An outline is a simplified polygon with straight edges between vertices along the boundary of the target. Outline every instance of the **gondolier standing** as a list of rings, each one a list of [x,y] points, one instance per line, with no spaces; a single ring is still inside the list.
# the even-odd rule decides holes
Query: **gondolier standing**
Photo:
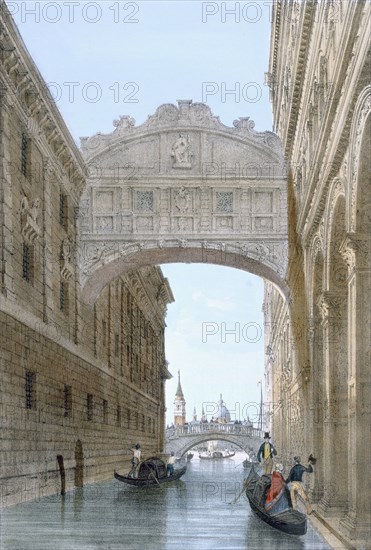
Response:
[[[132,449],[133,455],[132,462],[131,460],[132,468],[128,475],[131,477],[137,477],[137,467],[140,461],[141,455],[141,447],[139,443],[137,443]]]
[[[272,443],[270,443],[270,437],[269,432],[265,432],[264,437],[264,443],[262,443],[259,449],[257,457],[260,464],[263,458],[263,471],[264,475],[268,475],[272,473],[273,469],[273,456],[277,455],[277,452]]]
[[[167,475],[171,476],[174,472],[174,465],[176,461],[176,458],[173,451],[172,450],[170,457],[168,458],[166,470],[167,470]]]
[[[290,483],[290,495],[292,503],[292,506],[294,510],[297,508],[297,494],[299,494],[305,502],[306,506],[307,514],[312,514],[312,507],[310,503],[307,495],[303,487],[302,482],[302,477],[304,472],[311,473],[313,472],[312,464],[316,463],[316,459],[310,455],[308,459],[308,466],[306,467],[300,464],[301,460],[300,456],[295,456],[294,461],[295,463],[291,470],[287,479],[286,478],[286,483]]]

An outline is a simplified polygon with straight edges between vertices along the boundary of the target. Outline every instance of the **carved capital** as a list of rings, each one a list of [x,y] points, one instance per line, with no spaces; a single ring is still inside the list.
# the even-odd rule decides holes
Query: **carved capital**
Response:
[[[318,307],[319,307],[323,322],[324,322],[330,318],[336,318],[341,317],[347,298],[346,294],[342,293],[330,292],[327,291],[322,293],[317,303]]]
[[[371,241],[368,236],[360,235],[355,235],[349,236],[349,235],[344,238],[339,248],[339,251],[348,266],[350,272],[357,268],[361,268],[370,267],[370,257]]]

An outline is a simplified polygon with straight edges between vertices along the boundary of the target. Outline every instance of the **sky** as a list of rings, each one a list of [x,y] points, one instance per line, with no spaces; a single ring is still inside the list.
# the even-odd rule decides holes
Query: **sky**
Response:
[[[268,70],[270,26],[272,1],[223,2],[191,0],[161,1],[57,1],[7,0],[7,4],[14,17],[27,48],[38,67],[56,104],[77,144],[80,137],[93,135],[98,132],[109,133],[113,130],[112,122],[121,115],[131,115],[139,125],[162,104],[184,99],[207,103],[224,124],[231,126],[236,118],[248,115],[255,123],[255,131],[272,130],[272,114],[263,74]],[[233,417],[256,416],[256,404],[260,399],[260,389],[257,384],[263,377],[264,358],[262,304],[263,298],[263,280],[248,273],[225,267],[206,265],[167,264],[161,267],[172,288],[176,301],[168,307],[166,338],[166,355],[173,378],[167,382],[167,424],[173,421],[173,405],[179,369],[187,406],[187,419],[191,419],[194,406],[199,416],[203,402],[209,413],[221,394]]]

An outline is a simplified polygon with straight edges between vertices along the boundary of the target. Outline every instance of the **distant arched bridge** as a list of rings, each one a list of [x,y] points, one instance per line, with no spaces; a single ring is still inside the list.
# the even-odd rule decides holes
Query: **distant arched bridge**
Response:
[[[250,455],[255,453],[256,454],[263,440],[264,432],[258,429],[248,426],[237,424],[204,423],[197,425],[178,426],[166,429],[165,436],[165,453],[174,452],[176,456],[182,456],[193,447],[209,440],[222,440],[236,445]]]

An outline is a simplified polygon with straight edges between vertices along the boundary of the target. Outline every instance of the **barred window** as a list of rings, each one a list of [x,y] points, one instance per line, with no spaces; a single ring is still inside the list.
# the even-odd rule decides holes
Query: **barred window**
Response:
[[[60,224],[64,227],[66,227],[67,223],[68,216],[67,209],[67,197],[65,194],[61,193],[60,192],[59,211],[59,220]]]
[[[28,244],[24,243],[23,244],[23,259],[22,263],[23,273],[23,279],[24,279],[28,282],[30,282],[31,252],[30,248],[31,248]]]
[[[102,404],[103,416],[103,423],[106,424],[108,423],[108,404],[107,400],[103,400]]]
[[[216,209],[218,212],[222,212],[226,213],[233,212],[233,192],[216,192]]]
[[[21,172],[23,176],[27,177],[28,169],[29,144],[29,140],[25,134],[22,134],[21,151]]]
[[[60,302],[59,306],[61,311],[66,314],[68,313],[68,283],[64,281],[60,281]]]
[[[36,379],[36,373],[32,371],[26,371],[25,378],[25,397],[26,409],[35,409],[36,407],[35,395]]]
[[[92,421],[93,419],[93,395],[88,393],[87,396],[87,419],[88,421]]]
[[[116,416],[116,422],[117,426],[121,426],[121,406],[119,405],[117,405]]]
[[[107,343],[107,326],[106,321],[102,320],[102,335],[103,347],[106,347]]]
[[[117,357],[119,354],[119,334],[115,334],[115,356]]]
[[[64,416],[67,417],[71,415],[72,409],[72,390],[71,386],[67,385],[64,385]]]
[[[126,412],[127,414],[127,427],[130,428],[131,420],[131,411],[128,407]]]

